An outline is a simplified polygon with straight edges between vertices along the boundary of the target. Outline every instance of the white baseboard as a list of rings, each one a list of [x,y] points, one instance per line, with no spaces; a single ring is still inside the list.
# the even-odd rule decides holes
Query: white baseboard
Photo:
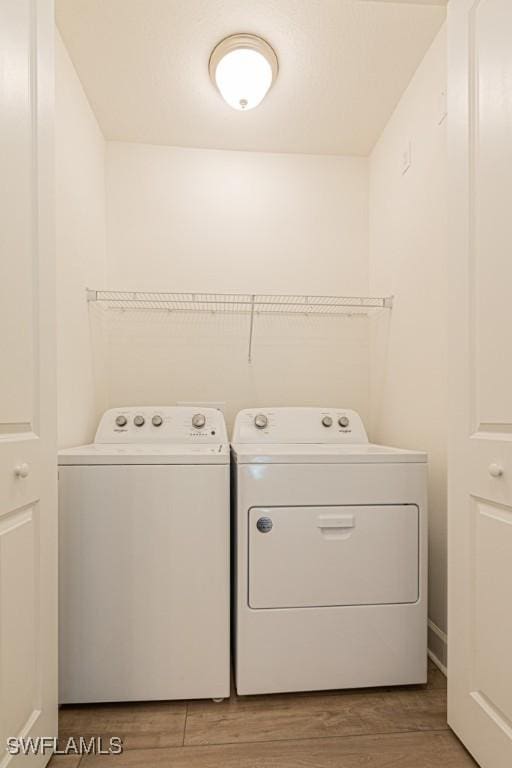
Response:
[[[448,641],[446,633],[441,630],[430,618],[428,621],[428,653],[429,657],[438,668],[442,671],[445,676],[447,675],[447,643]]]
[[[431,650],[427,650],[428,657],[438,668],[443,674],[446,678],[447,676],[447,667],[443,665],[440,661]]]

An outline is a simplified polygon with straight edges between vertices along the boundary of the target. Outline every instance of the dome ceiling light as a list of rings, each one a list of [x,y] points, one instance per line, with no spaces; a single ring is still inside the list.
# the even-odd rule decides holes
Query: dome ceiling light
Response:
[[[224,39],[213,49],[209,63],[209,72],[212,81],[228,105],[237,110],[246,111],[259,105],[276,79],[278,71],[278,62],[276,54],[272,47],[263,39],[251,34],[235,34]]]

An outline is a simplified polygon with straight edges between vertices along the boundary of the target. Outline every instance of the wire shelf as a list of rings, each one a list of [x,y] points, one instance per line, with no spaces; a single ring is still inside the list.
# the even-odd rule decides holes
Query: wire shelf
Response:
[[[119,311],[161,311],[171,313],[228,313],[245,314],[250,318],[249,337],[249,363],[252,359],[252,346],[255,316],[266,315],[330,316],[337,317],[369,314],[376,310],[392,309],[394,297],[365,297],[315,296],[284,294],[248,294],[242,293],[158,292],[98,290],[87,289],[87,301],[96,302],[110,310]]]
[[[88,289],[87,294],[88,301],[99,302],[110,309],[128,310],[133,309],[196,312],[220,312],[280,314],[303,314],[344,315],[353,311],[363,315],[367,310],[392,308],[392,297],[356,297],[322,296],[227,293],[183,293],[95,290]]]

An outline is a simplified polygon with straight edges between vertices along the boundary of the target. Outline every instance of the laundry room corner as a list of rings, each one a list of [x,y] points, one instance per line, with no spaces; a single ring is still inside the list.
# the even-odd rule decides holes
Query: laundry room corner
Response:
[[[60,34],[57,28],[55,34],[55,159],[56,215],[57,301],[57,326],[58,440],[60,448],[91,441],[100,416],[108,405],[108,387],[105,318],[99,310],[88,307],[85,290],[90,286],[105,287],[107,273],[106,228],[105,163],[106,142]]]
[[[247,402],[306,405],[320,402],[350,402],[368,424],[372,440],[429,450],[430,584],[429,647],[442,668],[446,668],[446,506],[445,435],[446,381],[442,331],[445,315],[446,202],[444,184],[446,169],[446,27],[441,28],[368,157],[290,154],[186,148],[105,139],[63,41],[57,31],[57,226],[59,337],[59,440],[62,447],[90,440],[102,410],[119,404],[191,401],[224,402],[228,427]],[[244,317],[219,314],[191,317],[154,312],[109,312],[85,299],[86,288],[121,287],[125,290],[234,291],[249,293],[395,295],[395,309],[367,318],[280,317],[256,317],[251,365],[247,361],[248,324]]]
[[[445,670],[447,662],[447,527],[446,474],[448,427],[447,333],[448,311],[447,269],[448,247],[447,147],[446,142],[447,116],[446,25],[443,25],[418,68],[372,152],[369,159],[370,211],[370,292],[394,295],[393,313],[372,320],[371,361],[371,439],[393,445],[404,445],[428,451],[429,459],[429,648],[436,662]]]

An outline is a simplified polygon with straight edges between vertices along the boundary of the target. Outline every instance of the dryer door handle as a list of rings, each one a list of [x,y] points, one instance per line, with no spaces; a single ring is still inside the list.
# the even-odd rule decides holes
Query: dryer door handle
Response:
[[[353,514],[339,515],[326,515],[318,516],[317,526],[320,530],[323,540],[345,540],[351,537],[355,524],[355,518]]]

